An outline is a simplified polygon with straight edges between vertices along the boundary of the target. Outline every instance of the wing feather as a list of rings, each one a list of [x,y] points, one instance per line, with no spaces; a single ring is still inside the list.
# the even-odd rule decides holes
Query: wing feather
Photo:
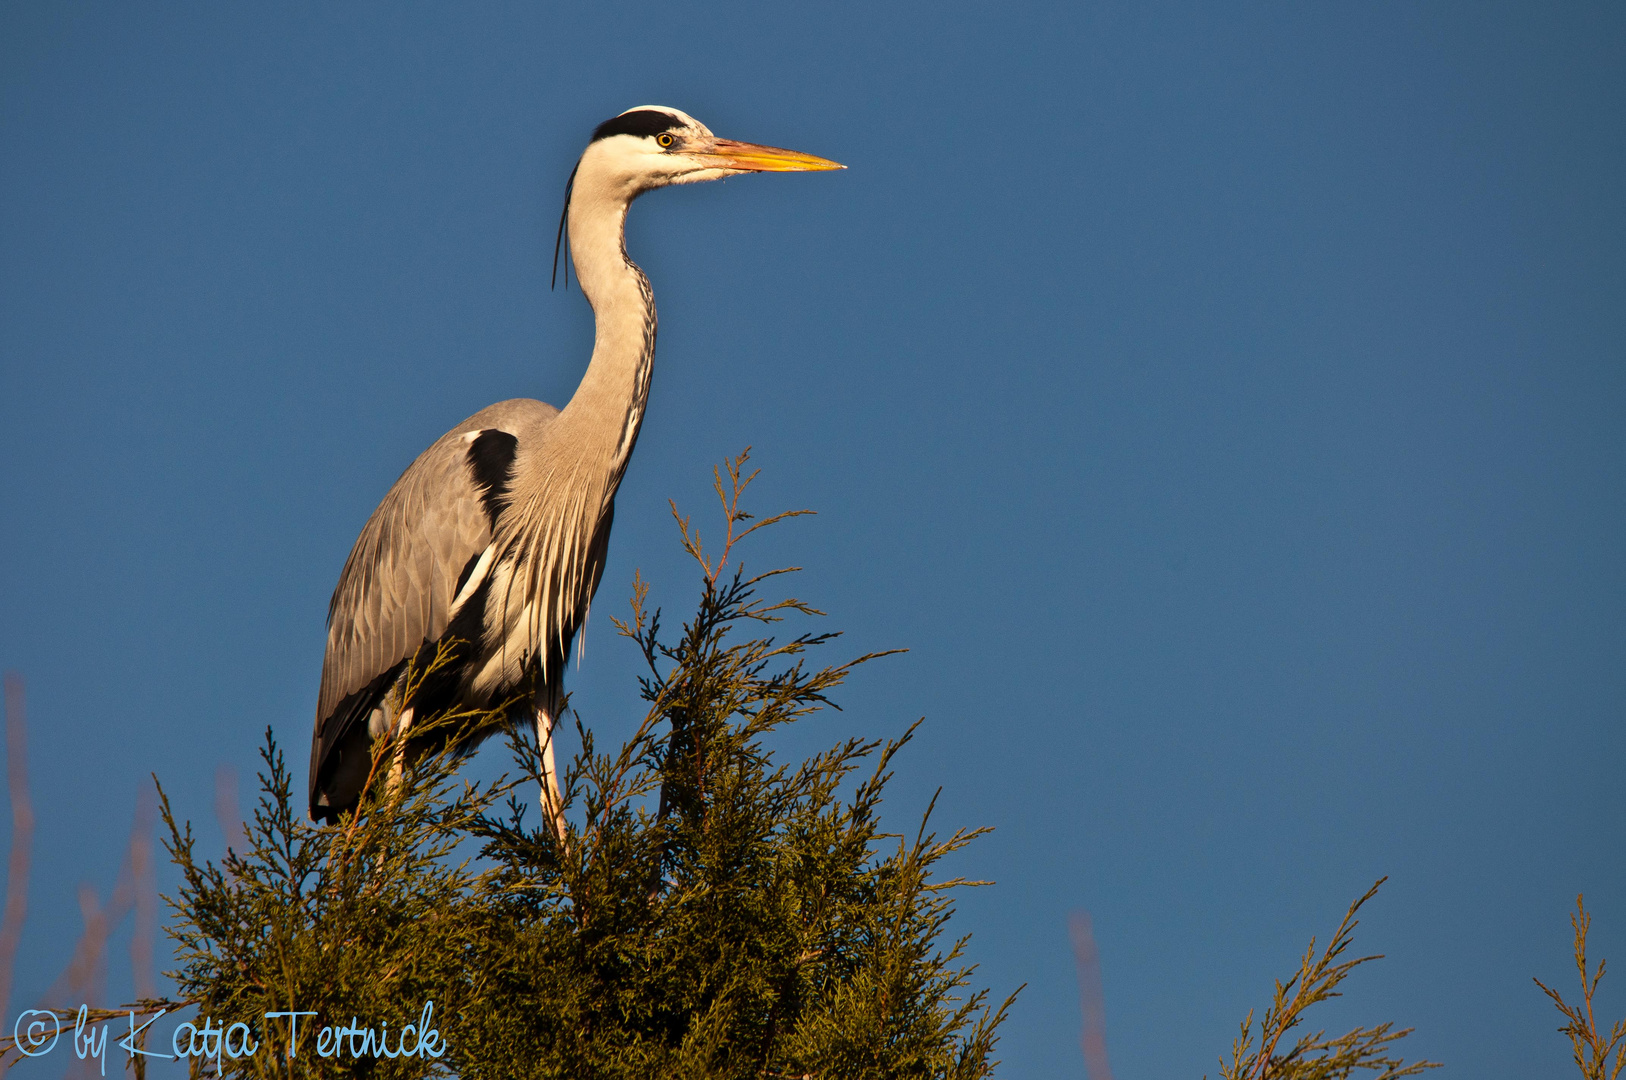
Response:
[[[538,439],[558,410],[539,401],[516,399],[488,407],[452,429],[416,459],[398,479],[363,528],[342,571],[329,608],[327,645],[316,717],[316,741],[330,747],[342,733],[323,729],[345,699],[370,685],[427,641],[435,640],[445,631],[459,575],[470,560],[491,542],[491,520],[481,498],[485,488],[475,478],[468,459],[468,434],[493,429],[511,434],[522,444]],[[313,779],[320,762],[313,760]]]

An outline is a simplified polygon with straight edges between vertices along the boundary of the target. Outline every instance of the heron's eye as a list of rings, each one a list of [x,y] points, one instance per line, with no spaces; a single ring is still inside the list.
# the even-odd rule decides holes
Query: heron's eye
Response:
[[[675,140],[673,135],[669,133],[661,133],[656,138],[657,144],[663,148],[669,148],[674,144]]]

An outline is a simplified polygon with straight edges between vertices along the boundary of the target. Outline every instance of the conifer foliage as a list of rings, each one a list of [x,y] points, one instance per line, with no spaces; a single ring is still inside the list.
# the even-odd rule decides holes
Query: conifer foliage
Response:
[[[179,989],[219,1022],[248,1021],[265,1045],[253,1056],[219,1062],[225,1075],[334,1075],[504,1077],[981,1077],[991,1075],[997,1031],[1014,995],[995,1009],[964,958],[965,937],[950,933],[953,889],[979,883],[941,876],[940,862],[982,831],[932,832],[929,809],[905,836],[883,833],[878,812],[893,762],[915,729],[894,740],[849,740],[806,761],[782,761],[772,750],[776,731],[820,711],[855,666],[882,654],[817,668],[810,658],[834,633],[783,634],[785,619],[803,621],[821,614],[799,600],[763,597],[789,569],[748,576],[737,557],[740,540],[797,512],[755,521],[739,504],[752,478],[743,453],[715,477],[726,526],[721,550],[708,554],[688,520],[679,518],[682,541],[701,573],[699,606],[677,635],[667,636],[640,580],[621,632],[642,653],[645,717],[629,741],[605,750],[579,721],[580,751],[562,777],[569,824],[565,843],[525,812],[541,773],[537,754],[522,736],[510,737],[516,777],[483,786],[456,783],[450,760],[428,757],[392,789],[385,756],[357,813],[326,829],[308,825],[294,809],[290,777],[270,733],[248,848],[217,865],[197,861],[192,836],[164,808],[184,885],[173,901]],[[322,1026],[387,1027],[389,1046],[430,1000],[444,1056],[318,1056],[316,1038]],[[319,1014],[302,1021],[296,1058],[288,1058],[288,1026],[257,1018],[291,1010]]]
[[[1273,999],[1260,1022],[1256,1042],[1253,1011],[1248,1013],[1232,1046],[1230,1060],[1221,1059],[1221,1080],[1348,1080],[1360,1069],[1374,1080],[1400,1080],[1440,1066],[1426,1059],[1409,1063],[1398,1055],[1398,1044],[1413,1032],[1411,1028],[1398,1029],[1391,1023],[1357,1027],[1344,1035],[1328,1038],[1324,1030],[1303,1033],[1289,1044],[1286,1036],[1304,1023],[1307,1009],[1343,994],[1337,988],[1356,968],[1383,957],[1377,954],[1346,959],[1361,908],[1375,896],[1387,878],[1381,878],[1363,895],[1353,902],[1325,949],[1318,954],[1313,937],[1302,958],[1299,970],[1284,982],[1276,981]]]

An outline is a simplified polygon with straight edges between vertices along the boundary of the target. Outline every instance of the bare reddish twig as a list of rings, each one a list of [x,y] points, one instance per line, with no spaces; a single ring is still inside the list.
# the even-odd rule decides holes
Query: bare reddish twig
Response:
[[[238,797],[238,779],[236,770],[230,764],[218,764],[215,774],[215,788],[214,811],[227,848],[242,854],[247,848],[243,819],[240,812]]]
[[[130,947],[133,979],[138,999],[149,1000],[156,998],[154,947],[158,917],[152,834],[155,806],[152,793],[143,789],[138,799],[127,856],[109,903],[104,909],[90,884],[80,886],[79,898],[85,926],[69,966],[45,995],[47,1001],[69,997],[84,1001],[105,996],[105,953],[107,937],[133,906],[137,916]],[[12,812],[12,843],[9,858],[4,920],[0,924],[0,1016],[8,1015],[15,961],[26,917],[34,819],[29,792],[26,746],[25,683],[19,674],[7,673],[4,679],[7,776]],[[14,1062],[12,1039],[0,1040],[0,1072]]]
[[[68,967],[43,996],[46,1004],[82,1002],[106,996],[100,992],[105,976],[105,956],[107,941],[112,932],[138,904],[138,895],[142,890],[140,879],[151,875],[142,869],[151,865],[154,806],[152,798],[144,789],[138,799],[127,853],[108,903],[102,907],[92,885],[86,882],[80,886],[80,904],[84,922],[84,928]],[[132,961],[136,962],[143,948],[140,942],[142,928],[138,921],[136,940],[132,942]],[[144,944],[147,955],[147,982],[151,982],[151,935]],[[139,986],[144,974],[138,967],[134,974]]]
[[[16,956],[26,915],[34,818],[29,796],[26,756],[26,721],[24,680],[16,672],[8,672],[3,680],[6,717],[7,776],[12,812],[12,834],[3,922],[0,926],[0,1016],[7,1015]]]
[[[87,882],[79,886],[79,901],[85,928],[80,947],[68,972],[67,1003],[99,1002],[106,999],[106,943],[113,927],[123,917],[116,907],[119,889],[115,888],[115,896],[106,909],[100,905],[94,886]]]
[[[1082,1016],[1081,1045],[1089,1080],[1112,1080],[1105,1039],[1104,995],[1098,948],[1093,937],[1091,917],[1087,911],[1078,909],[1069,916],[1069,931],[1077,966]]]
[[[130,860],[135,913],[133,931],[129,947],[134,991],[137,999],[152,999],[157,997],[157,983],[154,953],[158,924],[158,904],[152,831],[156,807],[153,791],[143,787],[138,795],[136,825],[131,837]]]

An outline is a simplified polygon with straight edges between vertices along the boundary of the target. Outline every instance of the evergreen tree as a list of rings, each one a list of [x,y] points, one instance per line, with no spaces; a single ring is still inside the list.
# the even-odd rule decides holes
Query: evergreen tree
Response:
[[[578,721],[581,749],[562,778],[571,824],[564,845],[540,822],[530,825],[516,789],[540,782],[539,757],[523,737],[510,737],[516,777],[485,785],[457,784],[448,759],[427,757],[394,788],[384,782],[399,748],[383,747],[360,809],[330,828],[309,826],[294,809],[290,777],[269,731],[248,849],[215,865],[196,861],[192,835],[163,807],[184,883],[173,903],[179,987],[216,1026],[246,1021],[259,1050],[192,1066],[229,1075],[376,1075],[380,1077],[981,1077],[992,1074],[995,1036],[1013,997],[994,1009],[963,958],[966,937],[949,934],[953,889],[979,883],[939,877],[939,862],[983,831],[931,832],[929,807],[909,836],[883,834],[878,811],[893,761],[915,729],[894,740],[849,740],[804,762],[781,762],[771,749],[775,732],[832,704],[829,697],[855,666],[882,654],[815,669],[808,656],[836,634],[776,635],[782,620],[821,614],[798,600],[762,598],[785,570],[747,576],[734,554],[743,538],[794,513],[754,522],[739,501],[750,481],[743,454],[716,477],[727,533],[714,562],[681,518],[682,542],[702,573],[698,609],[670,641],[638,580],[630,618],[616,625],[642,652],[645,717],[632,738],[610,753]],[[445,1045],[393,1057],[351,1053],[372,1035],[397,1050],[404,1025],[436,1028]],[[297,1056],[289,1058],[291,1024],[264,1014],[301,1012]],[[331,1057],[319,1039],[350,1028]],[[433,724],[481,723],[485,717],[448,716]]]

